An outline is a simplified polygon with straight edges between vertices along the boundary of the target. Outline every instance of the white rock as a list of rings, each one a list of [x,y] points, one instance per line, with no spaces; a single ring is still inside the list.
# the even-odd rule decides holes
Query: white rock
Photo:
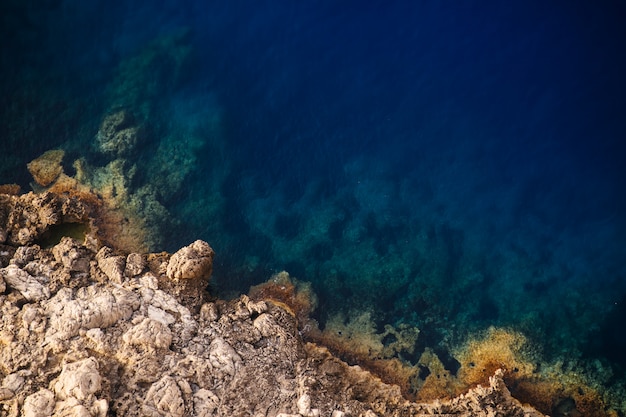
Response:
[[[87,407],[82,404],[74,397],[71,397],[66,400],[57,402],[56,404],[54,413],[51,417],[93,417],[89,411]]]
[[[297,406],[299,414],[303,415],[304,416],[308,416],[310,412],[311,406],[311,399],[309,395],[305,393],[300,396],[297,401]]]
[[[96,256],[98,262],[98,266],[111,281],[118,284],[123,282],[126,265],[126,258],[122,256],[113,256],[111,249],[103,246]]]
[[[158,278],[153,274],[149,272],[139,278],[139,282],[142,287],[153,290],[157,290],[158,288]]]
[[[86,331],[85,337],[93,343],[93,347],[97,353],[106,353],[107,349],[106,337],[103,331],[99,328],[94,328]]]
[[[50,391],[46,389],[42,389],[30,395],[24,400],[23,413],[23,417],[47,417],[51,416],[55,406],[55,401],[54,394]]]
[[[194,415],[200,417],[209,417],[214,415],[218,407],[220,402],[218,397],[212,392],[206,389],[201,388],[193,395]]]
[[[172,324],[176,322],[176,320],[174,316],[164,311],[163,309],[149,305],[147,309],[148,309],[148,316],[150,319],[158,321],[166,325]]]
[[[237,353],[228,343],[218,336],[211,343],[209,347],[209,361],[215,370],[219,370],[223,373],[233,376],[238,368],[242,361],[241,357]]]
[[[0,275],[9,287],[17,290],[29,301],[40,301],[50,298],[50,291],[48,287],[44,285],[35,278],[15,265],[11,264],[5,268],[0,269]]]
[[[92,357],[86,359],[64,365],[61,373],[54,384],[54,390],[58,398],[64,400],[70,397],[73,397],[81,401],[88,399],[101,389],[101,377],[98,371],[98,362]]]
[[[19,391],[25,381],[24,377],[18,372],[10,374],[5,377],[2,382],[2,387],[9,389],[15,392]],[[24,372],[23,370],[19,372]]]
[[[129,329],[123,336],[123,341],[130,345],[138,345],[147,347],[162,348],[168,348],[172,341],[172,333],[168,326],[159,321],[154,320],[146,317],[142,322]]]
[[[127,256],[126,261],[125,272],[124,272],[126,276],[133,277],[139,275],[145,269],[146,265],[146,261],[143,255],[136,253],[132,253]]]
[[[176,382],[171,376],[165,376],[153,384],[147,392],[142,411],[148,416],[166,416],[181,417],[185,415],[185,409],[181,391]]]
[[[108,410],[108,402],[104,399],[93,401],[93,403],[87,405],[83,404],[74,397],[70,397],[66,400],[57,402],[53,416],[54,417],[106,417]]]
[[[76,298],[72,299],[72,291],[60,290],[46,305],[46,311],[50,316],[50,326],[46,333],[46,341],[59,340],[64,340],[78,335],[80,329],[105,328],[112,326],[118,321],[128,319],[140,305],[140,297],[125,289],[116,287],[112,288],[101,288],[93,285],[80,289],[76,294]]]
[[[106,417],[106,416],[108,412],[108,404],[107,400],[103,399],[101,399],[93,402],[90,408],[90,412],[92,416],[97,417]]]
[[[56,260],[64,265],[64,267],[70,271],[89,272],[90,266],[90,258],[87,251],[71,238],[67,237],[63,237],[60,243],[52,248],[52,252]]]

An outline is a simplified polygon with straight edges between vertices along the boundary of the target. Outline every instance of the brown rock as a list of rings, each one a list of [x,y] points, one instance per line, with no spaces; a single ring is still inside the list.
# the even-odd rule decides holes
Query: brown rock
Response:
[[[212,273],[212,263],[214,255],[213,249],[205,241],[197,240],[191,244],[181,249],[173,254],[167,267],[167,277],[171,279],[187,279],[192,280],[207,277]]]
[[[44,187],[46,187],[56,180],[63,171],[63,167],[60,165],[65,153],[63,150],[51,150],[44,153],[44,154],[27,164],[27,168],[33,177],[36,183]]]

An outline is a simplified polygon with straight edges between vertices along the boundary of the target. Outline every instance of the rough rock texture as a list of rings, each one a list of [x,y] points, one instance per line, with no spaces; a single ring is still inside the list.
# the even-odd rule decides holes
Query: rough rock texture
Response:
[[[349,366],[329,353],[327,349],[302,340],[293,312],[276,303],[263,300],[254,301],[244,295],[231,301],[211,300],[198,283],[206,286],[214,252],[206,242],[198,241],[174,254],[120,255],[111,248],[88,246],[66,236],[49,250],[15,238],[15,219],[21,219],[25,212],[37,214],[33,219],[47,219],[41,214],[56,197],[43,198],[27,197],[34,204],[26,207],[0,196],[0,230],[10,231],[1,250],[0,287],[0,416],[361,416],[405,416],[431,414],[470,416],[540,416],[535,410],[521,406],[509,393],[499,371],[492,377],[490,386],[476,388],[452,401],[429,404],[411,403],[403,398],[398,387],[386,384],[358,366]],[[46,229],[41,223],[31,222],[26,228],[30,237]]]
[[[67,223],[89,223],[92,209],[89,204],[79,199],[46,192],[39,194],[30,193],[19,196],[0,194],[0,244],[5,243],[14,247],[32,244],[50,230],[51,226]]]
[[[139,140],[141,132],[134,118],[131,113],[125,110],[122,110],[106,116],[99,129],[95,139],[98,150],[103,153],[119,157],[130,154],[135,148]]]
[[[46,152],[42,155],[29,163],[28,163],[27,167],[37,184],[44,187],[49,185],[58,178],[61,173],[63,173],[63,168],[61,164],[64,154],[64,150],[51,150]]]

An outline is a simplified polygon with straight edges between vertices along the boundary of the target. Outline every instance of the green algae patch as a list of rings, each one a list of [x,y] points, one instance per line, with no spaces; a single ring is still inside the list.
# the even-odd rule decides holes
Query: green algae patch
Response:
[[[37,242],[42,248],[47,249],[59,244],[62,238],[67,237],[73,238],[79,242],[83,242],[90,231],[89,225],[85,223],[63,223],[56,225],[52,225],[41,237]]]

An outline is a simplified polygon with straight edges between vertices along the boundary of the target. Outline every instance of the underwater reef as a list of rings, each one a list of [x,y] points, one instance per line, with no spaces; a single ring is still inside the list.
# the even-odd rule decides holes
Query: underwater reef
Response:
[[[421,330],[404,324],[377,329],[368,311],[332,318],[322,330],[312,315],[318,304],[311,286],[282,272],[231,300],[218,299],[208,291],[215,253],[208,243],[198,240],[172,254],[127,251],[127,241],[115,239],[120,227],[133,229],[128,220],[121,225],[113,215],[120,208],[107,202],[107,194],[98,194],[57,167],[63,155],[50,151],[28,165],[36,179],[47,172],[46,181],[55,175],[48,190],[19,194],[19,186],[2,186],[0,197],[0,399],[0,416],[123,415],[183,416],[188,415],[338,416],[481,415],[524,416],[557,415],[618,416],[608,405],[610,395],[574,369],[564,369],[563,364],[543,362],[537,348],[519,332],[495,327],[458,345],[453,353],[458,368],[448,370],[434,349],[426,347],[415,364],[401,358],[415,354]]]

